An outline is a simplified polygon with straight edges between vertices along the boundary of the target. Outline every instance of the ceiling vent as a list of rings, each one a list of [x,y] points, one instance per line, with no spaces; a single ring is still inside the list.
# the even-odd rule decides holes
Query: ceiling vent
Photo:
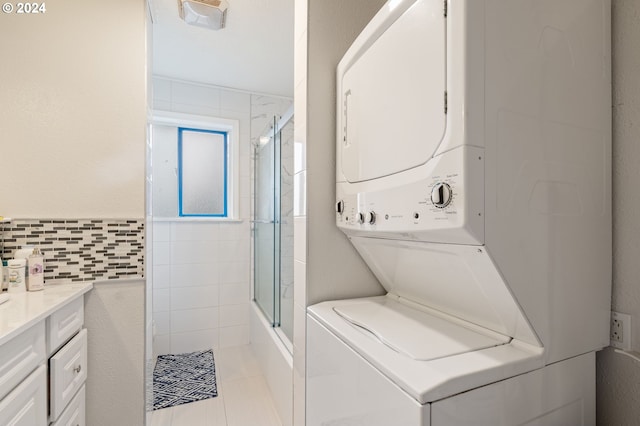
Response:
[[[217,30],[224,28],[226,24],[226,16],[229,3],[225,0],[178,0],[179,10],[180,17],[188,24],[210,29]]]

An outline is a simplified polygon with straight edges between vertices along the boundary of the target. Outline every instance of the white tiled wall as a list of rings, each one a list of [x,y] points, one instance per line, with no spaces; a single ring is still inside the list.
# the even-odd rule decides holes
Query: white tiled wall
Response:
[[[270,97],[222,88],[154,77],[154,109],[159,110],[239,120],[240,124],[240,192],[240,222],[188,221],[155,221],[153,228],[153,307],[155,328],[154,349],[155,354],[188,352],[203,349],[249,344],[249,305],[251,297],[251,197],[252,193],[251,176],[252,134],[263,132],[269,106],[290,103],[290,100]]]
[[[249,275],[250,261],[249,226],[247,220],[233,223],[160,221],[154,223],[154,299],[155,345],[156,353],[179,353],[205,349],[247,344],[248,336],[250,289]]]

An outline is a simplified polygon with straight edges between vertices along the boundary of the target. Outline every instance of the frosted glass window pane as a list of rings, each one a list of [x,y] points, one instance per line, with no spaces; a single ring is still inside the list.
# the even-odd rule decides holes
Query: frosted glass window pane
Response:
[[[178,216],[178,156],[177,143],[178,131],[175,126],[155,125],[152,126],[152,162],[151,166],[152,178],[152,211],[154,216],[159,217],[174,217]]]
[[[181,203],[180,216],[186,216],[193,215],[226,216],[226,133],[180,129],[181,137],[180,141],[181,173]]]

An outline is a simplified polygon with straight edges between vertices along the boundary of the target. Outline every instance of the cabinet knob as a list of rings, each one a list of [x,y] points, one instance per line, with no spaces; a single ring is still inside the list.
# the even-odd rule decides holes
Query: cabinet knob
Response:
[[[81,369],[81,365],[79,365],[72,370],[76,373],[80,373]]]

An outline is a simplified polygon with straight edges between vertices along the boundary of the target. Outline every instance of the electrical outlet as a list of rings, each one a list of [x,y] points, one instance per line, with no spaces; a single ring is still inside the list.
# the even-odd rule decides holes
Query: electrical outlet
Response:
[[[631,315],[620,313],[613,311],[611,312],[610,345],[613,347],[624,350],[631,350]]]

